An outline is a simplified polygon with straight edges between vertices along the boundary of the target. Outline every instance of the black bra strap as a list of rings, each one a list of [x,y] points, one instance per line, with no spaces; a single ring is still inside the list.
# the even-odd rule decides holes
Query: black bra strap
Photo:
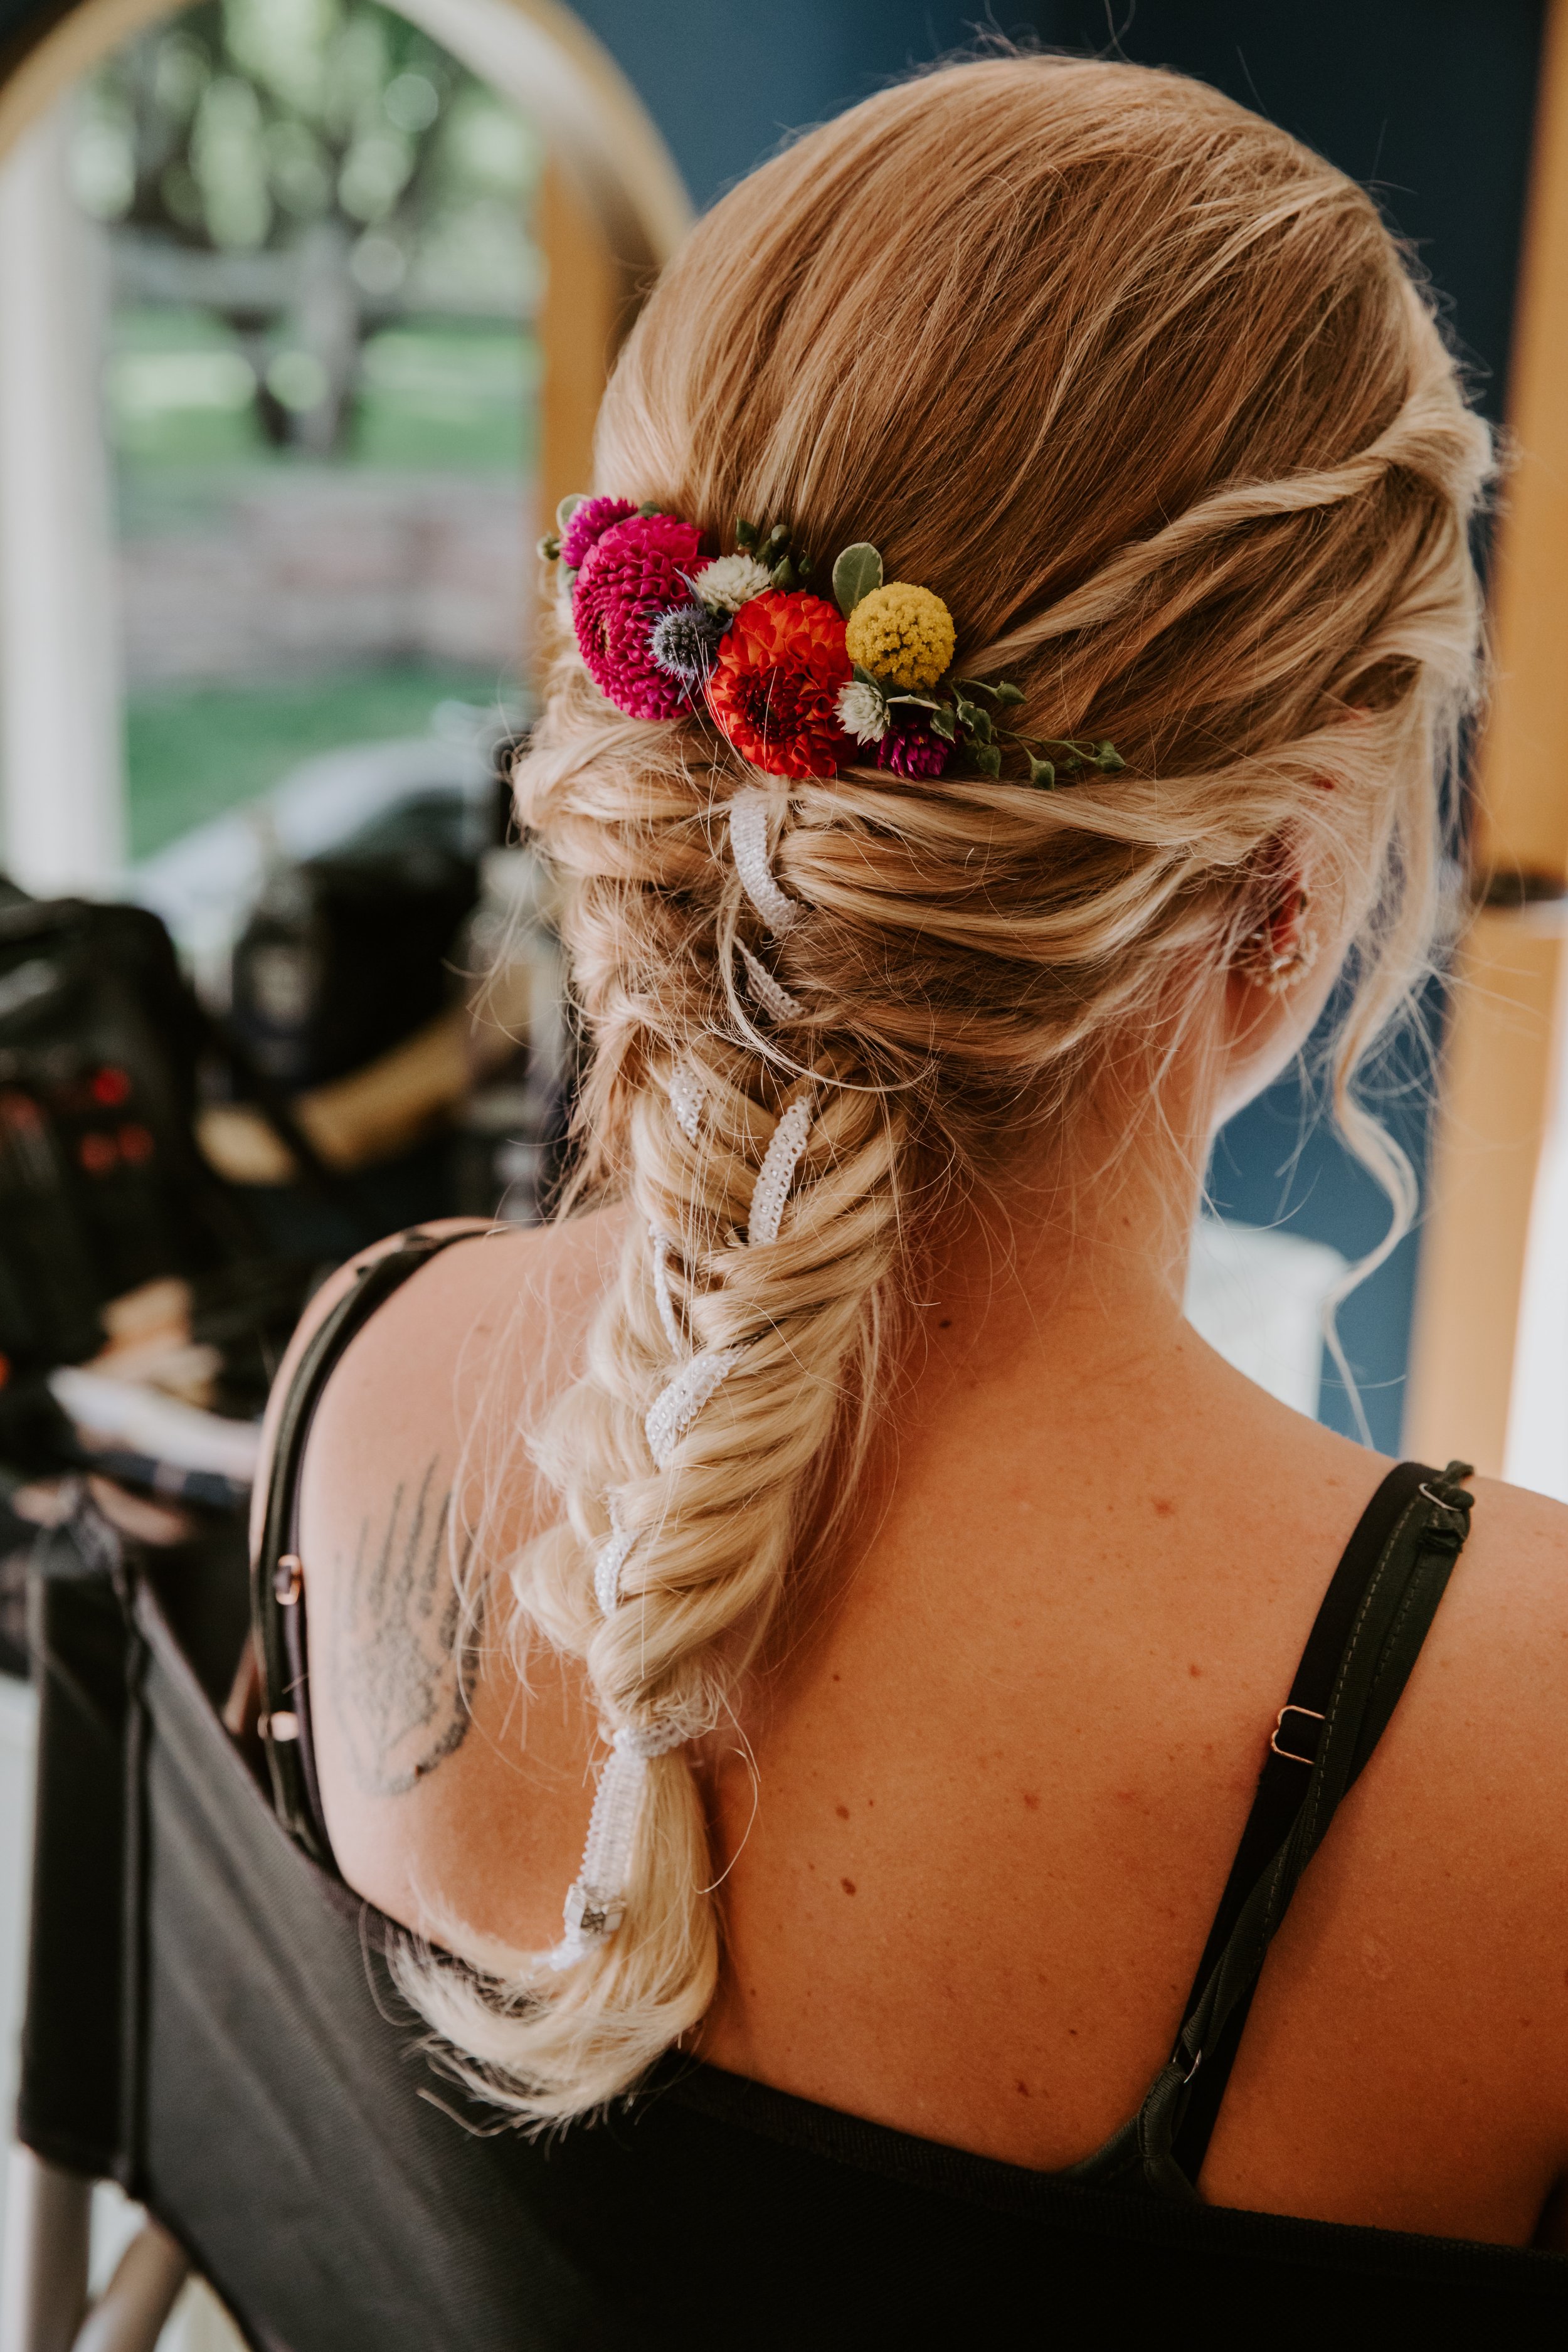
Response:
[[[429,1260],[453,1243],[472,1237],[475,1230],[436,1236],[416,1231],[404,1237],[395,1248],[363,1266],[313,1334],[299,1362],[282,1407],[273,1447],[261,1539],[252,1563],[252,1622],[262,1688],[261,1729],[268,1757],[276,1809],[289,1832],[319,1861],[331,1867],[332,1860],[317,1782],[308,1686],[304,1580],[299,1555],[299,1489],[304,1450],[315,1410],[327,1382],[354,1337],[385,1300]]]
[[[1285,1707],[1281,1709],[1267,1748],[1252,1808],[1186,2003],[1187,2013],[1194,2008],[1236,1927],[1247,1897],[1288,1836],[1305,1791],[1307,1769],[1314,1763],[1335,1675],[1352,1633],[1358,1607],[1390,1538],[1428,1473],[1417,1463],[1401,1463],[1389,1473],[1367,1504],[1337,1567],[1308,1639]],[[1198,2178],[1250,2009],[1255,1986],[1239,1998],[1223,2033],[1205,2054],[1203,2067],[1192,2084],[1185,2114],[1173,2150],[1190,2180]]]
[[[1460,1486],[1468,1465],[1452,1462],[1442,1474],[1414,1463],[1396,1466],[1368,1504],[1321,1607],[1288,1700],[1276,1723],[1252,1810],[1192,1990],[1172,2059],[1156,2078],[1139,2113],[1070,2177],[1102,2181],[1141,2171],[1147,2186],[1167,2196],[1192,2199],[1264,1959],[1309,1861],[1383,1733],[1417,1657],[1468,1531],[1472,1498]]]

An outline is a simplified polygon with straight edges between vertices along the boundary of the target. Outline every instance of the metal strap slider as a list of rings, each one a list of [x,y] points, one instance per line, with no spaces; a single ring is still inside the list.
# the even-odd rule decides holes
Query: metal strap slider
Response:
[[[1280,1746],[1279,1735],[1287,1715],[1296,1715],[1321,1724],[1326,1719],[1321,1713],[1293,1703],[1289,1703],[1279,1711],[1274,1730],[1268,1743],[1271,1750],[1280,1757],[1301,1763],[1310,1768],[1317,1762],[1316,1739],[1312,1743],[1312,1753],[1306,1754]]]

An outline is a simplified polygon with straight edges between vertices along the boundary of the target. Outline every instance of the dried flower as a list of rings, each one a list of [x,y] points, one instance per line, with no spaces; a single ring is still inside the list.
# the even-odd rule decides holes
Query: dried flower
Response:
[[[945,772],[954,747],[932,732],[921,715],[891,716],[889,727],[877,746],[877,765],[910,779],[938,777]]]
[[[710,672],[729,616],[710,611],[702,603],[689,602],[661,614],[652,626],[648,646],[653,660],[659,668],[690,687],[700,686]]]
[[[661,616],[689,601],[685,581],[700,550],[700,534],[694,526],[667,516],[633,514],[604,530],[584,556],[572,602],[574,627],[584,661],[600,689],[620,710],[635,718],[655,719],[677,717],[691,708],[691,687],[654,661],[650,642],[653,627]]]
[[[585,499],[572,512],[560,539],[560,561],[564,568],[574,572],[582,566],[589,551],[606,530],[634,515],[637,509],[630,500],[603,496]]]
[[[840,722],[846,730],[861,745],[880,741],[889,729],[889,714],[886,698],[876,687],[857,679],[840,690],[837,707]]]
[[[845,623],[834,606],[814,593],[773,591],[747,601],[725,635],[709,682],[709,705],[720,728],[736,750],[767,773],[796,777],[831,775],[853,755],[853,745],[838,721],[838,697],[853,675],[845,646]]]
[[[702,603],[716,612],[733,613],[752,598],[768,592],[772,584],[769,569],[750,553],[739,553],[712,560],[693,576],[690,586]]]
[[[956,645],[954,624],[945,604],[931,590],[897,582],[872,590],[856,604],[847,625],[847,645],[851,662],[908,691],[922,690],[935,685],[952,665]]]

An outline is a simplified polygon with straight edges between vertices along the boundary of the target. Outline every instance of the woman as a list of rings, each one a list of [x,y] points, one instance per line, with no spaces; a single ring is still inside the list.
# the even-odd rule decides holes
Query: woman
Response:
[[[1120,66],[1000,56],[895,88],[788,149],[708,215],[655,291],[614,373],[598,431],[598,498],[563,517],[563,646],[546,715],[517,780],[521,815],[563,879],[564,929],[589,1037],[580,1191],[552,1228],[409,1247],[339,1279],[296,1348],[284,1471],[313,1404],[275,1640],[310,1641],[307,1742],[274,1738],[284,1795],[353,1887],[416,1933],[403,1979],[472,2084],[534,2126],[588,2116],[653,2077],[707,2117],[706,2191],[754,2128],[908,2181],[925,2218],[870,2266],[941,2302],[921,2246],[941,2197],[1005,2206],[1015,2182],[1072,2169],[1104,2278],[1208,2225],[1180,2200],[1516,2248],[1547,2243],[1568,2156],[1568,1523],[1554,1505],[1491,1484],[1448,1472],[1399,1470],[1277,1404],[1209,1352],[1181,1318],[1184,1253],[1213,1133],[1298,1054],[1338,987],[1337,1116],[1407,1223],[1407,1171],[1352,1090],[1356,1066],[1428,969],[1443,838],[1436,779],[1473,684],[1479,609],[1466,538],[1489,457],[1425,302],[1366,197],[1292,141],[1198,85]],[[1424,2273],[1419,2245],[1305,2233],[1286,2266]],[[805,2275],[835,2190],[791,2216]],[[980,2323],[1005,2262],[994,2245],[963,2306]],[[568,2131],[571,2148],[637,2144],[608,2123]],[[286,1546],[282,1478],[262,1566]]]

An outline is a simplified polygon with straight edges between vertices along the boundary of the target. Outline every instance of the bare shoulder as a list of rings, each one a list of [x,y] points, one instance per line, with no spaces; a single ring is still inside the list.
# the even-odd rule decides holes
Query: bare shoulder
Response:
[[[1436,1657],[1463,1655],[1466,1685],[1497,1704],[1491,1732],[1500,1756],[1526,1772],[1538,1790],[1555,1776],[1568,1795],[1568,1506],[1489,1477],[1471,1481],[1476,1498],[1469,1537],[1431,1636]],[[1558,1822],[1568,1852],[1568,1816]],[[1541,1752],[1543,1737],[1551,1742],[1551,1759]]]
[[[1564,1979],[1561,1926],[1568,1902],[1568,1508],[1492,1479],[1476,1479],[1471,1527],[1412,1678],[1406,1720],[1386,1759],[1387,1821],[1419,1822],[1423,1860],[1386,1858],[1390,1876],[1421,1883],[1429,1945],[1456,1981],[1470,1968],[1471,2009],[1521,2081],[1544,2095],[1554,2133],[1568,2132],[1568,1979]],[[1557,2161],[1568,2156],[1568,2144],[1558,2139]]]
[[[408,1236],[401,1232],[366,1247],[336,1269],[313,1291],[294,1329],[274,1379],[263,1423],[258,1474],[253,1494],[251,1525],[252,1546],[259,1539],[269,1475],[281,1412],[309,1347],[330,1316],[365,1271],[403,1246]],[[439,1237],[460,1238],[485,1234],[493,1230],[483,1223],[466,1219],[439,1220],[420,1230]]]
[[[402,1460],[405,1445],[430,1442],[448,1446],[468,1436],[474,1415],[483,1408],[531,1413],[572,1376],[588,1323],[613,1268],[620,1221],[612,1213],[589,1216],[557,1227],[528,1229],[454,1224],[427,1228],[459,1243],[436,1255],[384,1302],[353,1341],[323,1397],[311,1443],[307,1477],[338,1479],[356,1463],[371,1468],[389,1454]]]
[[[616,1256],[620,1220],[605,1213],[546,1230],[449,1228],[455,1240],[386,1298],[350,1344],[321,1395],[305,1451],[300,1511],[314,1737],[323,1805],[337,1862],[348,1882],[393,1916],[480,1957],[498,1945],[518,1949],[550,1935],[583,1822],[584,1763],[593,1747],[574,1670],[547,1654],[516,1655],[504,1572],[548,1502],[537,1494],[527,1451],[528,1427],[580,1368],[584,1336]],[[317,1327],[363,1260],[325,1290],[311,1317]]]
[[[1516,1576],[1522,1589],[1537,1589],[1544,1600],[1554,1591],[1568,1601],[1568,1505],[1539,1493],[1489,1477],[1475,1477],[1466,1482],[1478,1497],[1469,1551],[1498,1570]]]

